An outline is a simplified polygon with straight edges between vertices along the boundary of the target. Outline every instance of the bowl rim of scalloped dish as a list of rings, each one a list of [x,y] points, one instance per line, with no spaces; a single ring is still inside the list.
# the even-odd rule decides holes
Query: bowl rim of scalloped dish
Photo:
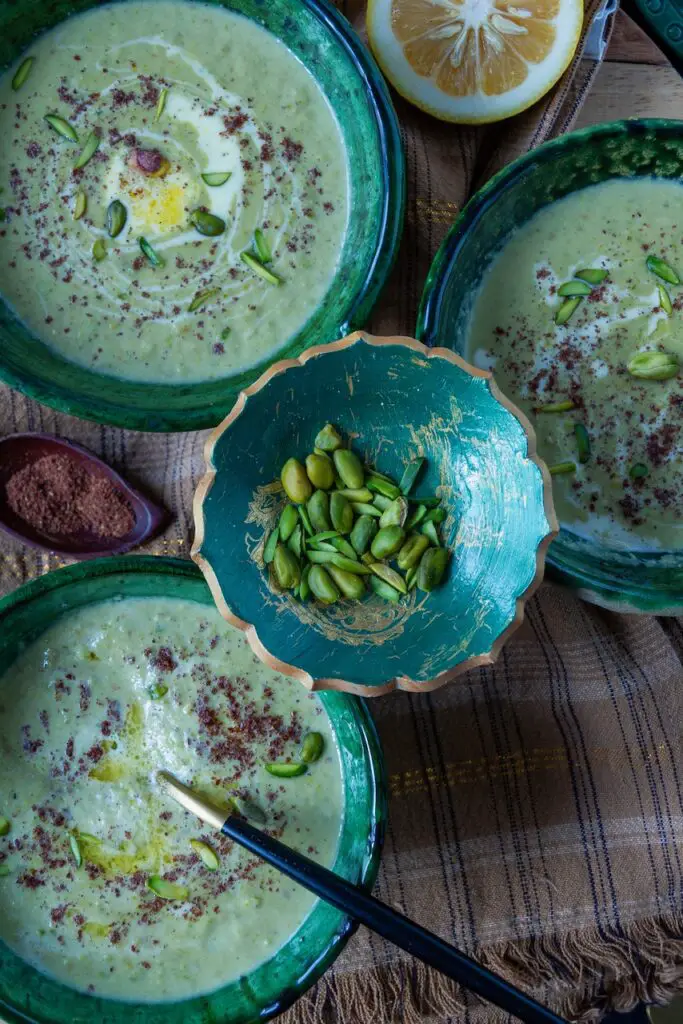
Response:
[[[25,395],[60,412],[108,425],[150,432],[191,431],[213,427],[217,418],[231,408],[241,388],[274,362],[300,350],[302,344],[312,345],[321,326],[317,317],[334,292],[343,286],[345,271],[352,255],[346,252],[345,238],[336,269],[324,295],[298,330],[252,367],[247,366],[223,377],[190,382],[141,381],[98,372],[67,359],[43,343],[12,313],[5,327],[0,324],[0,336],[28,338],[44,352],[48,365],[38,370],[30,358],[22,355],[18,345],[13,346],[12,354],[6,357],[0,344],[0,380]],[[386,82],[369,50],[349,22],[329,0],[300,0],[300,7],[320,23],[322,31],[349,62],[365,99],[364,115],[374,126],[381,183],[372,239],[368,236],[364,273],[338,313],[338,323],[326,326],[342,336],[366,323],[397,258],[402,233],[406,196],[405,161],[398,120]],[[220,6],[262,25],[291,50],[287,41],[261,21],[243,12],[236,0],[216,0]],[[363,219],[364,210],[351,193],[348,223]],[[343,123],[335,110],[348,159],[350,183],[353,183],[353,168]],[[45,22],[40,31],[50,31],[64,18]],[[295,53],[316,80],[320,80],[305,59]],[[13,60],[31,44],[28,36]],[[97,0],[87,0],[86,12],[97,6]],[[206,0],[186,0],[190,3],[202,3]],[[291,13],[296,23],[296,4]],[[330,311],[327,320],[335,319]]]
[[[0,939],[0,1021],[10,1024],[42,1024],[54,1020],[67,1024],[74,1020],[106,1020],[111,1024],[125,1024],[133,1018],[159,1024],[197,1024],[210,1018],[225,1024],[247,1024],[267,1020],[287,1009],[325,973],[346,945],[358,923],[319,899],[289,938],[269,959],[212,991],[177,1000],[142,1003],[95,996],[61,983],[16,954]],[[165,556],[121,555],[70,564],[29,581],[0,600],[4,650],[11,660],[63,614],[104,601],[160,596],[195,601],[208,609],[215,608],[206,582],[192,561]],[[378,875],[387,817],[387,780],[381,744],[366,702],[346,694],[324,693],[320,695],[335,735],[342,734],[339,756],[344,793],[339,839],[334,865],[341,875],[370,892]],[[61,1009],[54,1018],[48,1008],[56,1002]],[[276,973],[277,984],[266,981]]]
[[[204,449],[206,469],[197,486],[193,501],[195,535],[191,550],[191,557],[204,574],[221,615],[244,633],[252,649],[259,659],[278,672],[296,678],[307,688],[313,690],[338,690],[366,697],[382,696],[396,689],[417,692],[427,692],[437,689],[471,669],[493,664],[507,641],[523,622],[525,605],[543,581],[546,555],[549,546],[559,531],[553,504],[551,478],[545,463],[537,456],[535,432],[529,420],[499,389],[491,373],[468,364],[457,353],[445,348],[429,348],[413,338],[401,336],[373,336],[357,330],[345,338],[308,349],[297,358],[280,361],[269,368],[257,381],[241,392],[232,410],[207,438]],[[220,439],[246,408],[250,397],[264,389],[274,377],[303,366],[310,361],[358,344],[363,344],[375,347],[400,346],[427,359],[442,359],[456,366],[472,377],[487,380],[492,395],[520,424],[528,438],[527,459],[539,469],[543,484],[543,509],[549,529],[537,545],[535,557],[535,573],[529,585],[515,598],[515,614],[504,630],[494,639],[487,653],[472,656],[426,681],[415,680],[399,674],[380,685],[367,686],[338,678],[314,678],[311,673],[276,656],[266,648],[259,636],[257,625],[244,620],[232,611],[209,559],[202,549],[206,534],[204,503],[211,491],[218,472],[213,464],[213,453]]]

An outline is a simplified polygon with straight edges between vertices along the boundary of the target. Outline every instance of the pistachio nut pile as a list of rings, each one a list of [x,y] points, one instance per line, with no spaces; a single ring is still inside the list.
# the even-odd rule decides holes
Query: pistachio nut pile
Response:
[[[311,597],[328,606],[342,599],[361,600],[370,590],[387,601],[396,602],[416,587],[428,593],[443,582],[450,553],[441,543],[438,528],[447,515],[438,496],[418,497],[411,493],[426,460],[419,457],[408,462],[400,482],[364,465],[332,424],[326,424],[316,436],[313,451],[301,462],[295,458],[288,459],[281,470],[281,482],[289,502],[282,511],[278,525],[268,536],[262,553],[275,589],[291,592],[303,602]]]

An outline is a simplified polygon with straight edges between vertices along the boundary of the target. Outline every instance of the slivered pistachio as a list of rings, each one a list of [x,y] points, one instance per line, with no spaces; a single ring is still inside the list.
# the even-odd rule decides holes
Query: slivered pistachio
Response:
[[[280,537],[283,542],[287,541],[293,532],[299,521],[297,509],[292,505],[288,503],[282,511],[279,522],[279,531]]]
[[[268,818],[265,812],[259,804],[247,797],[238,797],[235,801],[237,809],[242,816],[247,819],[262,825],[267,823]]]
[[[279,531],[277,526],[269,535],[263,550],[263,560],[266,565],[272,563],[277,545],[279,540]]]
[[[211,299],[220,294],[220,288],[212,288],[210,289],[204,289],[196,294],[188,307],[188,312],[194,312],[204,306]]]
[[[306,457],[306,472],[311,482],[315,487],[327,490],[333,486],[335,477],[333,464],[331,459],[325,454],[318,454],[312,453]]]
[[[370,549],[373,556],[379,560],[389,558],[398,552],[403,545],[405,538],[405,531],[398,525],[391,525],[380,529],[371,544]]]
[[[219,857],[213,848],[203,841],[195,839],[190,839],[190,845],[194,851],[200,858],[208,870],[217,870],[220,863]]]
[[[354,512],[359,515],[366,515],[374,517],[378,519],[381,517],[382,513],[380,509],[373,505],[368,504],[364,502],[351,502],[351,507]]]
[[[591,450],[590,440],[587,429],[583,423],[575,423],[574,430],[580,463],[584,464],[588,462],[590,458]]]
[[[431,522],[435,524],[441,524],[447,517],[447,511],[440,507],[428,511],[425,516],[423,522]]]
[[[309,764],[318,761],[322,755],[325,745],[324,738],[321,733],[313,731],[306,734],[303,739],[301,751],[301,760],[305,763]]]
[[[372,500],[372,504],[376,507],[382,512],[386,511],[386,509],[390,507],[392,503],[392,500],[381,494],[376,494]]]
[[[382,513],[379,523],[380,528],[396,525],[403,527],[408,516],[409,506],[405,497],[401,496],[395,499]]]
[[[343,481],[346,487],[355,489],[364,487],[365,474],[360,460],[356,454],[348,449],[341,448],[336,450],[333,455],[334,464],[339,475]]]
[[[170,882],[157,875],[149,877],[147,883],[147,887],[156,894],[159,898],[170,901],[184,901],[188,899],[189,895],[189,891],[187,887]]]
[[[138,240],[139,246],[143,254],[150,263],[150,264],[156,268],[161,268],[165,266],[165,261],[152,247],[144,237],[140,237]]]
[[[660,258],[653,255],[649,255],[646,260],[646,268],[661,279],[672,285],[679,285],[681,280],[678,274],[667,262]]]
[[[69,839],[69,844],[73,858],[77,868],[81,867],[83,859],[81,849],[78,838],[74,834],[70,834]]]
[[[303,532],[301,524],[297,523],[296,527],[287,541],[287,546],[292,553],[299,559],[301,558],[303,547]]]
[[[315,439],[315,446],[325,452],[332,452],[342,446],[343,442],[339,433],[333,425],[328,423],[320,430]]]
[[[118,236],[124,228],[127,221],[127,210],[123,203],[119,200],[115,199],[108,205],[106,216],[106,229],[110,237],[114,238]]]
[[[287,590],[293,589],[299,585],[301,576],[301,572],[299,562],[295,555],[285,546],[282,543],[278,543],[275,550],[273,562],[273,566],[276,578],[279,585],[282,589]]]
[[[310,544],[316,544],[328,541],[339,536],[339,532],[335,530],[329,530],[316,534],[306,542]]]
[[[314,531],[307,511],[304,505],[298,505],[298,513],[305,531],[309,537],[314,535]]]
[[[371,542],[377,532],[378,527],[374,518],[367,515],[361,515],[355,522],[350,535],[350,542],[356,553],[359,556],[363,555],[369,548]]]
[[[429,548],[424,554],[419,564],[417,576],[417,587],[424,592],[430,592],[442,583],[449,557],[449,552],[444,548]]]
[[[9,819],[0,815],[0,837],[4,837],[10,832],[11,828],[11,823]]]
[[[264,765],[266,771],[271,775],[278,778],[292,778],[300,776],[306,773],[308,769],[307,764],[300,762],[271,762]]]
[[[93,258],[98,262],[102,261],[106,257],[107,251],[106,244],[103,239],[99,238],[93,243],[92,252]]]
[[[369,583],[371,588],[375,594],[385,600],[395,603],[399,601],[401,597],[399,591],[374,574],[369,579]]]
[[[251,270],[267,282],[273,285],[280,285],[282,282],[281,278],[268,268],[261,263],[253,254],[245,251],[241,253],[241,259]]]
[[[327,571],[343,596],[348,599],[355,600],[361,599],[365,593],[365,584],[362,576],[343,570],[332,564],[327,566]]]
[[[427,536],[433,545],[439,546],[440,542],[435,523],[425,518],[420,527],[421,534]]]
[[[573,462],[568,461],[556,464],[555,464],[548,467],[549,471],[551,475],[563,475],[573,473],[576,471],[576,464]]]
[[[406,595],[407,589],[405,581],[401,575],[389,566],[382,562],[372,562],[369,567],[372,573],[401,593]]]
[[[263,263],[269,263],[272,259],[272,252],[263,232],[260,228],[257,228],[254,233],[254,242],[258,258]]]
[[[342,488],[338,489],[338,493],[339,493],[348,500],[352,502],[371,502],[373,498],[372,492],[366,487],[362,487],[360,488]]]
[[[81,189],[76,193],[73,214],[73,219],[78,220],[82,218],[87,209],[87,194]]]
[[[311,591],[309,580],[309,575],[312,568],[311,564],[306,564],[302,570],[301,580],[299,588],[299,596],[302,601],[306,601],[310,597]]]
[[[560,413],[570,411],[576,408],[576,406],[573,400],[567,400],[535,406],[533,411],[536,413]]]
[[[159,700],[163,698],[168,691],[168,686],[161,683],[155,683],[149,687],[148,694],[151,700]]]
[[[201,174],[202,180],[210,187],[220,187],[228,181],[232,175],[232,171],[227,171],[225,172],[206,172]]]
[[[352,505],[340,492],[334,491],[330,498],[330,519],[335,530],[342,534],[350,533],[353,526],[354,518]]]
[[[330,544],[340,553],[346,557],[357,561],[357,555],[352,545],[342,537],[338,536],[330,540]]]
[[[679,360],[675,354],[656,350],[637,353],[627,364],[627,370],[633,376],[641,379],[661,381],[674,378],[678,375],[680,368]]]
[[[13,91],[18,91],[28,78],[31,73],[35,61],[35,57],[29,56],[22,62],[13,76],[11,84]]]
[[[281,483],[289,499],[295,504],[300,505],[307,501],[313,492],[313,488],[302,464],[296,458],[290,458],[285,462],[281,472]]]
[[[601,268],[586,268],[576,271],[574,277],[594,285],[600,284],[608,275],[608,271]]]
[[[406,495],[411,491],[416,482],[417,478],[426,462],[426,459],[421,457],[411,460],[406,466],[404,472],[399,483],[400,492]]]
[[[557,290],[557,294],[562,297],[572,297],[589,295],[592,291],[591,287],[587,282],[579,280],[564,282]]]
[[[221,218],[202,209],[195,209],[190,215],[190,220],[198,232],[209,237],[215,237],[220,235],[225,231],[226,225],[225,221]]]
[[[391,481],[386,480],[382,477],[371,473],[366,480],[366,486],[371,490],[393,500],[399,497],[401,491],[399,487]]]
[[[430,541],[428,537],[424,535],[413,535],[406,540],[399,552],[397,558],[397,564],[400,570],[404,571],[417,566],[421,559],[424,553],[430,547]]]
[[[554,319],[556,324],[561,326],[567,323],[578,307],[583,300],[580,296],[571,298],[565,299],[557,311]]]
[[[227,340],[231,332],[231,328],[227,325],[221,332],[220,336],[223,341]]]
[[[416,565],[408,570],[406,573],[406,585],[409,591],[413,589],[417,584],[417,580],[418,566]]]
[[[71,124],[63,118],[58,115],[53,114],[49,114],[44,117],[45,120],[55,132],[64,138],[75,143],[79,142],[77,133]]]
[[[650,471],[648,466],[643,463],[636,463],[630,467],[629,474],[630,478],[634,480],[641,480],[648,476]]]
[[[329,575],[323,566],[314,564],[310,569],[308,581],[311,591],[316,598],[323,603],[329,605],[335,603],[340,597],[339,591]]]
[[[5,864],[0,864],[0,878],[9,876],[11,872],[10,867]]]
[[[156,108],[154,120],[155,122],[159,121],[165,109],[169,92],[169,88],[165,87],[160,90]]]
[[[330,521],[330,498],[326,491],[318,489],[312,495],[307,504],[307,509],[312,526],[316,533],[328,531],[333,527]],[[334,523],[334,529],[339,529],[338,523]]]
[[[425,505],[419,504],[409,516],[404,525],[406,530],[409,530],[418,525],[424,518],[428,511]]]
[[[93,131],[88,136],[81,152],[74,165],[74,170],[82,169],[92,158],[99,147],[100,143],[100,135]]]
[[[441,504],[441,498],[437,496],[407,496],[407,499],[411,504],[424,505],[426,509],[435,508]]]
[[[667,289],[662,285],[658,285],[659,305],[669,317],[673,311],[673,305]]]
[[[356,560],[351,559],[335,551],[318,550],[312,549],[308,551],[307,556],[310,562],[317,565],[333,565],[347,572],[357,575],[367,575],[369,571],[367,566]]]

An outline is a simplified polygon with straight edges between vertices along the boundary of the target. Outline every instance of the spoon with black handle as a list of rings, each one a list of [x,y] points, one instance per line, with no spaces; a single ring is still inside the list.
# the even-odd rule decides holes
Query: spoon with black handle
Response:
[[[169,794],[190,812],[316,895],[386,939],[478,995],[529,1024],[568,1024],[561,1018],[460,951],[355,885],[261,831],[239,816],[225,813],[166,772],[161,770],[157,777]]]

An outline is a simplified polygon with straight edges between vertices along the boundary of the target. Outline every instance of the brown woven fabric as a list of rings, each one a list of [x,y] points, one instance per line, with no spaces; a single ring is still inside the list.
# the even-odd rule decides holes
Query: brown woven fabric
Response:
[[[640,998],[664,998],[680,985],[683,972],[683,764],[680,746],[683,687],[683,629],[676,621],[617,616],[580,603],[561,590],[545,585],[529,606],[527,619],[493,668],[474,672],[432,695],[395,694],[372,705],[386,751],[390,785],[390,824],[378,889],[379,896],[475,955],[572,1018],[593,1019],[609,1006],[627,1008]],[[370,326],[376,333],[412,333],[420,294],[434,252],[474,184],[530,146],[568,128],[595,71],[596,61],[585,57],[578,59],[550,98],[508,124],[478,131],[442,125],[397,100],[407,157],[408,191],[406,232],[398,265]],[[420,1021],[497,1024],[501,1018],[377,938],[361,930],[323,980],[282,1019],[288,1024],[409,1024]],[[146,550],[155,554],[187,555],[191,536],[191,494],[201,467],[202,435],[148,435],[101,427],[61,416],[5,388],[0,390],[0,431],[45,430],[85,443],[176,513],[172,527]],[[0,593],[63,563],[58,558],[22,548],[5,538],[0,541]],[[344,12],[361,28],[360,1],[348,0]],[[585,20],[588,25],[599,3],[592,0]]]

